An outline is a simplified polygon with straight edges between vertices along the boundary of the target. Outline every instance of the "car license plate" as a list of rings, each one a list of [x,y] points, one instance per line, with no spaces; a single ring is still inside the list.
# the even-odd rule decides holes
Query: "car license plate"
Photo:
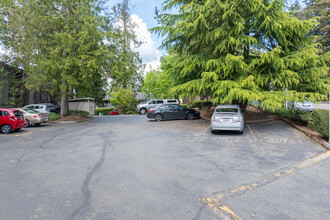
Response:
[[[230,122],[232,120],[228,119],[223,119],[223,122]]]

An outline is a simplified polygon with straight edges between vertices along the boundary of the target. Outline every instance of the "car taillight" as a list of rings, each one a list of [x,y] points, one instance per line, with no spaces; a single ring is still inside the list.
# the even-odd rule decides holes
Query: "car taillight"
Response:
[[[236,122],[242,122],[242,118],[238,118],[238,121]]]
[[[212,116],[212,120],[211,118],[212,122],[215,122],[215,116]]]
[[[41,118],[41,115],[34,115],[35,118]]]
[[[151,112],[155,110],[153,110],[148,110],[148,112]]]

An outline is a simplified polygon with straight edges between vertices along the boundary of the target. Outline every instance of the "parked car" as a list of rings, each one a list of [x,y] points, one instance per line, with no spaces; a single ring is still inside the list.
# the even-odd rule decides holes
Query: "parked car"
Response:
[[[54,113],[59,114],[60,112],[60,106],[56,105],[57,104],[47,103],[41,103],[39,104],[47,105],[48,108],[51,113]]]
[[[42,113],[32,109],[18,109],[16,110],[20,110],[23,114],[26,120],[26,126],[24,127],[29,127],[31,125],[39,126],[42,123],[46,123],[48,120],[48,114],[46,113]]]
[[[305,100],[304,102],[300,101],[296,102],[290,102],[289,100],[288,104],[288,108],[295,110],[299,110],[312,112],[314,110],[315,106],[315,104],[314,103],[309,101],[310,100]]]
[[[119,111],[121,110],[118,108],[114,109],[113,111],[109,112],[109,115],[120,115]]]
[[[148,111],[148,110],[157,108],[162,105],[165,104],[179,104],[179,101],[176,99],[154,99],[156,100],[151,100],[145,104],[140,104],[136,107],[135,111],[143,115],[147,113]]]
[[[29,104],[31,105],[24,106],[23,109],[32,109],[42,113],[51,113],[50,108],[47,104]]]
[[[244,130],[244,118],[240,108],[239,105],[218,105],[215,109],[211,119],[211,132],[214,133],[219,130],[230,130],[237,131],[242,134],[243,134]]]
[[[25,127],[26,123],[25,119],[23,115],[19,110],[4,108],[0,108],[0,124],[1,132],[5,134],[11,133],[14,130],[19,130],[23,127]]]
[[[166,119],[187,119],[192,120],[195,118],[200,118],[200,112],[194,109],[190,109],[179,105],[177,104],[164,104],[158,107],[159,108],[149,110],[147,116],[149,118],[153,118],[157,121],[160,121]]]

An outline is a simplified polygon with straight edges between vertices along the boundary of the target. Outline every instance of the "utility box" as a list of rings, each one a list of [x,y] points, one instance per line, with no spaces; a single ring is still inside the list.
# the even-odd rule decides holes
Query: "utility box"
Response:
[[[95,103],[95,99],[93,98],[88,97],[86,98],[73,99],[69,100],[69,109],[72,110],[80,110],[84,111],[89,112],[89,115],[94,115],[95,113],[95,107],[96,107]]]

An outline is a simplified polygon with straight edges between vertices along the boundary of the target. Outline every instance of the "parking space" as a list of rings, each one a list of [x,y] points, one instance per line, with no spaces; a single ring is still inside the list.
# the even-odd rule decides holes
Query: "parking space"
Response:
[[[226,217],[226,210],[244,219],[251,219],[264,213],[259,210],[265,208],[263,204],[244,205],[250,198],[261,203],[265,201],[273,205],[266,214],[268,216],[279,211],[292,219],[298,219],[299,215],[282,210],[283,206],[276,205],[283,199],[288,203],[296,201],[294,197],[288,199],[284,196],[271,203],[269,197],[276,193],[277,186],[286,193],[302,179],[298,176],[287,182],[281,183],[287,176],[280,173],[305,175],[303,168],[286,172],[286,168],[326,152],[323,148],[282,121],[274,121],[246,124],[243,135],[228,131],[212,134],[209,129],[210,123],[204,120],[176,120],[156,122],[140,115],[130,116],[96,117],[92,121],[76,124],[48,124],[29,128],[7,135],[0,134],[0,219],[34,219],[36,215],[41,219],[135,219],[137,215],[142,219],[214,219]],[[239,192],[234,200],[214,200],[213,195],[221,195],[228,191]],[[322,178],[318,188],[313,188],[319,196],[330,175]],[[304,186],[295,190],[292,194],[304,193],[309,184],[307,180]],[[320,166],[307,165],[312,169],[317,169],[320,175],[327,171]],[[256,182],[266,176],[272,181]],[[202,200],[211,198],[214,203],[209,203]],[[218,202],[215,211],[210,207]],[[256,190],[238,190],[249,187]],[[313,193],[307,195],[313,201]],[[305,208],[308,214],[308,202]],[[326,200],[319,205],[323,207]]]

